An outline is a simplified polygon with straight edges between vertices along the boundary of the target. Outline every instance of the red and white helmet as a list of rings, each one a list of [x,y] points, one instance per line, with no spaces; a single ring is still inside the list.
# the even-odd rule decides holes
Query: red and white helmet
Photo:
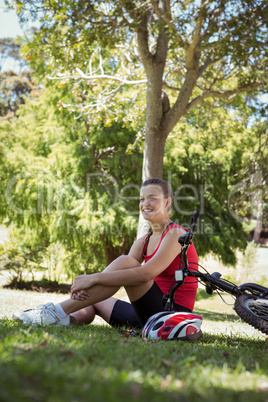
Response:
[[[157,339],[168,340],[194,340],[199,339],[202,335],[201,329],[202,317],[198,315],[191,313],[185,312],[167,311],[157,313],[149,318],[146,323],[143,329],[142,334],[143,338]]]

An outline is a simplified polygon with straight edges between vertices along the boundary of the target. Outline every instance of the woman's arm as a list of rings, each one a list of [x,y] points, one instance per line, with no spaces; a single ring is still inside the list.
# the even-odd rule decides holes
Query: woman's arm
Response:
[[[109,272],[104,271],[100,273],[89,275],[83,275],[83,280],[73,284],[72,292],[82,289],[89,288],[96,285],[111,286],[136,286],[148,282],[153,279],[166,269],[181,251],[181,247],[178,241],[178,237],[185,232],[178,228],[179,229],[173,230],[168,232],[162,241],[158,250],[152,259],[143,265],[132,268],[117,270]],[[132,250],[134,257],[137,253],[136,246]]]
[[[98,284],[101,284],[105,286],[136,286],[140,284],[148,282],[153,279],[166,269],[181,251],[181,247],[178,241],[179,236],[185,233],[184,231],[178,228],[178,229],[168,232],[162,241],[158,250],[154,256],[146,263],[138,267],[136,267],[125,270],[110,272],[101,272],[96,279]]]
[[[103,272],[106,272],[112,269],[113,273],[114,271],[123,269],[124,270],[129,269],[133,267],[139,267],[141,260],[141,252],[143,237],[135,241],[130,250],[128,256],[133,258],[131,264],[133,265],[129,267],[125,266],[124,259],[122,264],[121,257],[128,257],[126,256],[122,256],[113,261]],[[97,274],[92,274],[88,275],[84,274],[76,277],[72,286],[71,291],[71,295],[77,298],[79,293],[83,294],[83,291],[85,294],[85,298],[88,298],[87,293],[87,289],[93,286],[97,283]],[[118,285],[121,286],[123,285]],[[80,300],[80,295],[79,298]]]
[[[142,249],[143,245],[144,237],[140,237],[142,238],[137,239],[132,246],[128,254],[130,256],[134,258],[140,263],[142,263],[143,260],[142,255]]]

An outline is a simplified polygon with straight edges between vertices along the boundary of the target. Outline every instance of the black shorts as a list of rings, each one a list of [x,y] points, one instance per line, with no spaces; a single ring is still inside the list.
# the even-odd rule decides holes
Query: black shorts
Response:
[[[131,303],[126,302],[121,300],[117,300],[112,311],[110,321],[110,325],[117,327],[142,328],[150,317],[154,314],[159,312],[164,311],[163,300],[163,293],[156,283],[154,281],[153,285],[146,294],[136,301]],[[191,310],[183,306],[174,303],[174,310],[184,312],[191,312]]]

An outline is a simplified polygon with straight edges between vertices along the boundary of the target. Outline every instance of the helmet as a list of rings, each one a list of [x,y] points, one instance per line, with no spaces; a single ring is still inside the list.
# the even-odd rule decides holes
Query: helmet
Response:
[[[157,339],[168,340],[194,340],[199,339],[202,335],[201,329],[202,317],[198,315],[191,313],[185,312],[167,311],[163,311],[155,314],[148,319],[143,329],[142,334],[143,338]]]

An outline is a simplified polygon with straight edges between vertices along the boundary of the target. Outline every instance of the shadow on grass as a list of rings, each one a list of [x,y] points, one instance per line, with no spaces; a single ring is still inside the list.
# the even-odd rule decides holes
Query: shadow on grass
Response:
[[[247,401],[264,402],[267,390],[252,389],[248,386],[249,376],[243,377],[246,370],[254,376],[259,370],[262,375],[268,372],[267,361],[264,351],[265,343],[254,339],[250,340],[233,337],[213,335],[204,335],[197,343],[153,341],[121,336],[118,330],[106,326],[86,325],[67,328],[52,327],[29,327],[6,320],[0,320],[0,337],[3,347],[0,354],[0,398],[3,402],[31,400],[36,401],[58,400],[79,401],[135,402],[159,401],[202,402],[243,402]],[[221,384],[224,377],[225,384]],[[243,388],[242,381],[246,381]]]
[[[161,402],[165,401],[174,402],[243,402],[247,401],[262,402],[266,400],[267,396],[267,391],[241,390],[237,391],[223,386],[212,385],[208,388],[197,381],[194,386],[190,387],[184,382],[176,379],[172,380],[169,374],[159,380],[158,386],[150,381],[131,378],[131,372],[128,379],[126,373],[120,374],[112,371],[112,367],[104,368],[102,373],[95,377],[87,377],[85,372],[78,377],[77,373],[56,375],[58,383],[56,386],[53,380],[53,373],[47,372],[43,378],[34,373],[21,373],[21,367],[15,367],[12,374],[13,379],[8,388],[7,381],[4,388],[0,392],[1,402],[10,402],[11,400],[22,401],[34,401],[41,402],[51,400],[61,401],[98,402],[102,401],[111,402]],[[8,370],[11,368],[6,366],[3,380],[7,380],[10,374]],[[15,370],[17,371],[16,376],[13,375]]]
[[[203,309],[198,308],[194,310],[194,312],[199,314],[204,318],[202,319],[207,319],[211,321],[218,321],[216,322],[223,321],[233,321],[231,322],[241,321],[241,318],[237,315],[235,313],[233,314],[221,312],[213,312]]]
[[[240,321],[241,319],[235,312],[235,310],[233,314],[221,312],[208,311],[205,309],[195,308],[195,312],[200,314],[201,315],[205,318],[212,321],[221,321],[225,320],[234,321]],[[205,300],[210,299],[210,300],[216,299],[220,296],[215,292],[211,295],[208,295],[204,289],[198,289],[196,300],[197,301]]]
[[[200,287],[197,291],[196,300],[197,301],[209,299],[213,298],[218,295],[215,292],[211,295],[209,295],[204,289],[200,289]]]

